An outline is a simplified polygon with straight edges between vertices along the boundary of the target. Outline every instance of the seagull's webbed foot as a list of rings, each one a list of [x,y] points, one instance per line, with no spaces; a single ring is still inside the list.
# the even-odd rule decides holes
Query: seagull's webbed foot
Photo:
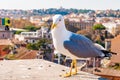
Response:
[[[76,75],[77,74],[77,70],[73,69],[71,73],[71,75]]]
[[[62,76],[64,77],[69,77],[73,75],[76,75],[77,73],[77,66],[76,59],[72,60],[72,61],[70,69],[70,72],[67,73]],[[74,69],[73,70],[73,68],[74,68]]]
[[[68,72],[62,76],[65,77],[69,77],[73,75],[76,75],[77,73],[78,72],[73,69],[72,72]]]
[[[71,75],[71,73],[69,72],[65,74],[64,73],[63,77],[70,77]]]

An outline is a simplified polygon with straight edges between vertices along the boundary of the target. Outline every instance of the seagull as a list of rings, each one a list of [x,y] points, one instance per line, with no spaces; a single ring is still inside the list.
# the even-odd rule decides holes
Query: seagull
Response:
[[[51,31],[53,42],[53,46],[54,44],[55,50],[56,50],[64,55],[71,57],[72,61],[70,69],[70,71],[64,75],[64,77],[68,77],[72,75],[77,74],[77,67],[76,63],[77,65],[76,59],[83,58],[98,57],[104,57],[109,55],[105,55],[108,53],[104,53],[105,51],[105,49],[102,50],[104,51],[100,50],[103,49],[99,46],[94,44],[91,40],[84,36],[79,34],[77,34],[67,30],[65,26],[64,19],[64,17],[62,15],[58,14],[56,15],[54,15],[53,18],[53,22],[51,27]],[[72,70],[74,67],[74,71]]]

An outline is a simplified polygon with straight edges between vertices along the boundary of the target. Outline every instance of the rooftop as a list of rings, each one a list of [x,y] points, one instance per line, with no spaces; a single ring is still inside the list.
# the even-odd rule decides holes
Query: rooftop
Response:
[[[32,59],[30,60],[8,60],[0,61],[0,80],[106,80],[106,79],[99,77],[101,76],[96,76],[96,75],[80,71],[79,70],[78,74],[67,78],[64,78],[59,75],[64,74],[65,74],[67,70],[68,72],[69,68],[61,65],[57,64],[47,61],[40,59]]]
[[[0,45],[12,45],[12,44],[11,40],[7,39],[0,39]]]
[[[111,51],[117,53],[117,55],[113,55],[111,61],[112,62],[116,63],[120,63],[120,35],[117,35],[116,37],[111,40]]]
[[[118,70],[113,69],[109,68],[100,68],[100,70],[99,68],[100,72],[92,72],[95,74],[102,75],[106,75],[113,76],[120,77],[120,71]]]

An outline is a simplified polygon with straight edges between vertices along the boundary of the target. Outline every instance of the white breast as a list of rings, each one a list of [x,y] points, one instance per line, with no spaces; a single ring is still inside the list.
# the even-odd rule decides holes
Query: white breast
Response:
[[[60,33],[59,32],[59,36],[56,34],[52,36],[53,38],[53,43],[56,50],[62,54],[68,56],[72,58],[76,58],[76,56],[72,55],[68,50],[64,48],[64,41],[69,40],[70,36],[71,36],[71,32],[67,31],[67,32],[62,33],[64,34]]]
[[[59,52],[63,52],[65,48],[64,47],[63,43],[65,42],[63,41],[69,40],[70,34],[71,33],[66,33],[62,34],[62,32],[60,35],[60,32],[58,36],[57,34],[51,37],[53,37],[53,42],[55,49],[59,51]]]

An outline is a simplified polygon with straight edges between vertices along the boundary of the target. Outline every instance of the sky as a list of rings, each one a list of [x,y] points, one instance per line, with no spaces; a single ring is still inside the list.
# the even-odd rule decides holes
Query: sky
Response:
[[[67,9],[71,8],[84,9],[88,9],[99,10],[114,9],[112,10],[120,9],[120,0],[0,0],[0,9],[21,9],[25,10],[36,9],[41,9],[45,8],[43,9],[54,8],[60,8],[61,5],[63,8],[67,8]]]

